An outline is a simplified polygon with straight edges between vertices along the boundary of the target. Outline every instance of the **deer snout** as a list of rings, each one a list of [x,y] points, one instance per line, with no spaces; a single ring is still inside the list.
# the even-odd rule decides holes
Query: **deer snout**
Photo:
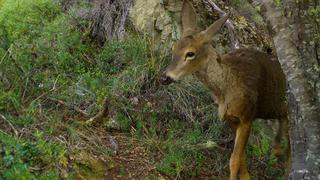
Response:
[[[162,85],[168,85],[174,82],[174,81],[171,77],[164,75],[162,75],[159,80]]]

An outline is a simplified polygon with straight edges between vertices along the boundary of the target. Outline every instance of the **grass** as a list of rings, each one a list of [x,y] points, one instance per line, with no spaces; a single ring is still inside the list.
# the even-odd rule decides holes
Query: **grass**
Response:
[[[119,162],[106,138],[111,135],[117,137],[121,147],[119,156],[126,155],[133,149],[139,147],[144,149],[149,162],[155,168],[147,177],[155,179],[161,176],[180,179],[228,177],[228,158],[231,152],[231,144],[223,142],[232,137],[230,129],[223,123],[219,121],[209,93],[201,84],[191,77],[168,87],[160,86],[157,80],[170,58],[170,54],[165,50],[154,51],[155,43],[148,37],[132,32],[125,41],[108,41],[102,48],[98,48],[88,40],[87,32],[88,22],[81,22],[82,28],[78,29],[76,24],[71,24],[72,12],[61,12],[59,3],[46,0],[23,0],[17,1],[5,0],[0,2],[0,110],[1,117],[0,130],[0,177],[7,179],[37,179],[84,178],[94,175],[98,178],[104,176],[103,170],[121,169],[114,174],[125,176],[129,173]],[[283,175],[283,170],[279,170],[278,164],[270,154],[270,133],[262,133],[260,123],[256,123],[252,137],[247,150],[250,168],[254,177],[272,178]],[[95,114],[101,107],[101,101],[107,96],[111,104],[109,116],[97,125],[85,125],[84,121]],[[109,120],[116,120],[121,134],[107,130]],[[199,146],[209,141],[215,142],[222,147],[215,146],[211,149],[199,148]],[[82,114],[74,109],[81,109]]]
[[[4,178],[9,179],[26,179],[40,177],[38,178],[47,179],[58,178],[58,172],[55,166],[65,167],[67,163],[67,158],[66,160],[65,153],[66,149],[63,145],[51,142],[46,142],[41,132],[35,132],[34,136],[35,140],[31,141],[28,139],[16,139],[4,133],[0,133],[1,141],[0,143],[2,148],[0,152],[1,152],[2,159],[0,162],[0,171]],[[35,173],[35,171],[39,170],[46,171],[46,174]]]

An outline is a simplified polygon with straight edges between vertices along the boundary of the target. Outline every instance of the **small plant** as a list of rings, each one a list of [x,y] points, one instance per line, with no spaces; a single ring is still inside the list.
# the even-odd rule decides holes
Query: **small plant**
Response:
[[[233,6],[237,7],[241,5],[241,0],[232,0],[231,3]]]
[[[67,162],[65,156],[65,148],[60,145],[53,143],[49,143],[44,140],[42,132],[36,132],[35,136],[37,140],[35,142],[31,142],[27,140],[17,140],[7,135],[0,133],[1,140],[0,143],[2,148],[1,149],[2,161],[0,161],[0,171],[3,176],[8,179],[25,179],[34,178],[37,176],[45,178],[52,178],[56,179],[58,177],[58,173],[56,167],[57,165],[62,167],[66,166]],[[42,175],[40,170],[44,167],[47,169],[47,173],[43,174]]]
[[[282,0],[274,0],[274,2],[277,7],[281,7],[282,5]]]

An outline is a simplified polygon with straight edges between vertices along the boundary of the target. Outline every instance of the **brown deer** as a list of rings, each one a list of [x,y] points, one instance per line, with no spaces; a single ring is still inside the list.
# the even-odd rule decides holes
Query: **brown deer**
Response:
[[[185,0],[183,4],[182,13],[182,38],[173,45],[172,52],[172,61],[165,71],[164,75],[160,77],[160,83],[167,85],[179,80],[186,75],[194,74],[211,92],[214,99],[218,105],[218,114],[220,119],[226,121],[231,127],[235,133],[235,138],[233,150],[229,163],[230,173],[230,180],[236,180],[239,172],[240,179],[250,179],[246,163],[245,148],[250,132],[252,122],[255,118],[272,119],[279,119],[279,129],[275,138],[274,145],[274,153],[280,152],[280,143],[283,132],[286,132],[287,126],[286,82],[285,77],[278,61],[272,60],[276,58],[271,55],[251,49],[238,49],[226,54],[220,56],[210,43],[213,37],[221,28],[229,17],[229,13],[218,20],[205,30],[200,32],[196,32],[196,15],[189,1]]]

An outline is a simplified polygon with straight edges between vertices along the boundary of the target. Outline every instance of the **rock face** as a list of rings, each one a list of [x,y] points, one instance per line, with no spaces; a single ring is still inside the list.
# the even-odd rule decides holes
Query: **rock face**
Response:
[[[129,15],[131,22],[136,30],[153,38],[154,43],[164,47],[171,47],[172,42],[180,38],[181,26],[181,17],[180,17],[182,6],[182,0],[134,0],[133,5],[130,10]],[[262,50],[270,49],[272,46],[270,38],[262,34],[268,34],[263,32],[257,28],[256,24],[250,22],[243,16],[224,1],[214,0],[220,7],[226,11],[232,11],[232,18],[235,28],[235,32],[236,36],[239,40],[241,47],[249,47]],[[193,0],[192,2],[197,12],[198,19],[198,23],[202,28],[207,27],[212,23],[219,18],[219,15],[213,11],[207,0]],[[220,53],[224,53],[230,50],[230,41],[226,30],[223,30],[217,35],[213,39],[214,44],[213,44]]]
[[[135,0],[134,4],[131,9],[129,15],[132,22],[135,28],[140,32],[153,36],[155,41],[164,44],[168,44],[165,42],[172,42],[173,40],[177,40],[180,36],[181,25],[180,20],[180,14],[182,3],[182,1],[172,0],[147,0],[149,1],[143,0]]]

